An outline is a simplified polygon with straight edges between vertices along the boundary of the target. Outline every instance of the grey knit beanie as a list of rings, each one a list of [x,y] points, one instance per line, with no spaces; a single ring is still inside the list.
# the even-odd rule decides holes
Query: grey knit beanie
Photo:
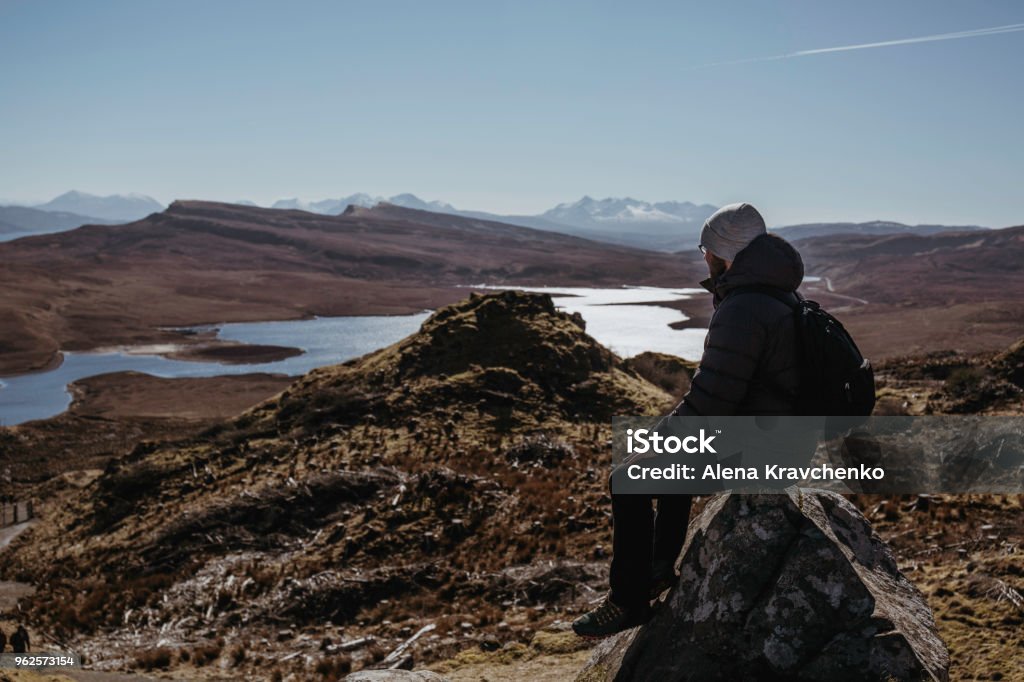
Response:
[[[737,203],[724,206],[707,219],[701,231],[700,244],[715,255],[727,261],[733,261],[738,253],[759,235],[766,233],[765,221],[755,207],[746,203]]]

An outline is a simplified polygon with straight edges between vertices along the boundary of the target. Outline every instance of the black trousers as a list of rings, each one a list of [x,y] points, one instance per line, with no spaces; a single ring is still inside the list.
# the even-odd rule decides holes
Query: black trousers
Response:
[[[663,495],[656,498],[649,495],[612,495],[613,537],[613,554],[610,572],[611,601],[622,608],[632,608],[648,602],[652,582],[651,567],[653,559],[675,561],[685,541],[692,500],[692,495]],[[657,514],[653,507],[653,500],[657,498]]]

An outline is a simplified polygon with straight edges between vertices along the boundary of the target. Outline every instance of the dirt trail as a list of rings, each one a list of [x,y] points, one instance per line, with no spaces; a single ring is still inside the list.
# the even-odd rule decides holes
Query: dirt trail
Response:
[[[30,595],[35,591],[34,587],[26,583],[0,580],[0,614],[16,608],[18,599]],[[35,525],[39,521],[35,519],[25,522],[0,528],[0,551],[10,544],[12,540],[25,530]]]
[[[864,307],[870,303],[866,300],[861,298],[839,293],[836,292],[830,277],[822,277],[828,293],[832,296],[841,299],[854,302]]]
[[[23,531],[37,523],[37,519],[32,519],[28,521],[0,528],[0,550],[9,545],[12,540]]]

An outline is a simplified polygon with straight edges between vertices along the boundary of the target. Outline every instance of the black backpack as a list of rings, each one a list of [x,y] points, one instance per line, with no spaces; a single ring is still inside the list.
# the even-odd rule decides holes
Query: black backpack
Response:
[[[814,301],[805,299],[799,294],[768,286],[742,286],[730,293],[760,292],[788,304],[794,311],[801,381],[800,388],[794,398],[796,415],[847,416],[869,416],[875,406],[875,389],[873,371],[869,360],[863,357],[853,339],[840,322]]]

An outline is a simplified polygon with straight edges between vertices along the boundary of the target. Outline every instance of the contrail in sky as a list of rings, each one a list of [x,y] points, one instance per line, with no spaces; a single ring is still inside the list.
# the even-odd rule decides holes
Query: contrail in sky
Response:
[[[930,42],[969,38],[1024,31],[1024,23],[1018,23],[994,27],[901,39],[797,51],[779,55],[756,57],[714,63],[693,67],[690,70],[721,66],[780,60],[831,53]]]

